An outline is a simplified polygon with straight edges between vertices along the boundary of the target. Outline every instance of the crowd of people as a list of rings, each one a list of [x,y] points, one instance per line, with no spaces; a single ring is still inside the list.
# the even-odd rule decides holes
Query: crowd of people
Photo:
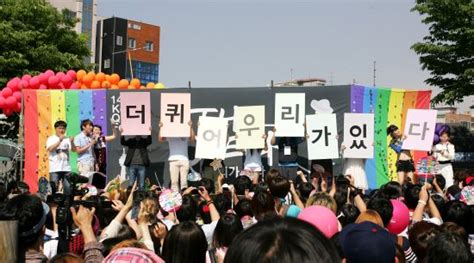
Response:
[[[396,127],[388,127],[387,132],[393,139],[390,147],[398,153],[399,180],[386,183],[376,190],[367,190],[366,181],[360,179],[364,166],[353,162],[348,165],[360,167],[344,170],[357,172],[334,176],[326,171],[315,169],[308,175],[299,170],[295,164],[299,139],[285,138],[271,138],[271,143],[279,147],[279,168],[264,172],[259,158],[261,150],[251,149],[245,151],[245,170],[234,179],[224,178],[217,168],[217,176],[204,177],[197,181],[188,181],[189,160],[187,154],[188,142],[196,139],[191,125],[189,138],[157,138],[161,142],[168,141],[170,149],[171,190],[179,196],[170,210],[163,198],[177,195],[164,195],[167,187],[145,184],[145,169],[150,163],[146,148],[153,142],[151,136],[121,136],[121,144],[128,147],[125,163],[127,167],[128,181],[118,177],[108,182],[104,189],[98,189],[75,178],[81,176],[70,173],[69,151],[78,152],[78,172],[85,175],[92,171],[105,171],[106,165],[99,160],[104,159],[106,142],[115,139],[116,132],[109,136],[101,135],[101,127],[96,127],[88,120],[81,122],[82,134],[69,139],[65,137],[66,123],[58,120],[55,125],[55,134],[48,139],[46,147],[50,155],[50,170],[51,192],[47,196],[30,193],[28,185],[23,182],[0,183],[0,220],[13,220],[18,222],[17,240],[18,244],[17,254],[18,262],[207,262],[245,263],[262,262],[424,262],[473,262],[474,242],[474,177],[471,170],[459,170],[454,173],[448,160],[453,149],[446,138],[433,151],[447,168],[431,180],[417,180],[413,175],[414,168],[410,153],[399,148],[403,137]]]

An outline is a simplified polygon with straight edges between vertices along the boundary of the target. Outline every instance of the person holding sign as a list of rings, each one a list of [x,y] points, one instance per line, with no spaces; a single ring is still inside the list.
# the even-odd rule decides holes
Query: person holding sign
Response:
[[[138,183],[139,189],[143,189],[144,185],[145,177],[146,173],[146,169],[150,164],[147,147],[152,144],[152,138],[150,134],[145,137],[138,135],[127,139],[126,140],[125,136],[121,136],[121,144],[128,147],[126,156],[124,164],[127,168],[128,184],[130,188],[134,183],[137,179]],[[124,132],[123,128],[120,128],[120,132],[123,133]]]
[[[273,136],[271,140],[271,145],[278,145],[278,164],[281,175],[286,177],[290,179],[295,179],[298,166],[297,160],[298,154],[298,145],[306,140],[302,137],[281,137],[275,138],[276,128],[273,128]]]
[[[244,167],[240,174],[241,175],[245,175],[249,177],[252,181],[257,180],[255,181],[260,181],[262,173],[263,173],[264,169],[264,167],[262,163],[262,149],[244,149],[246,150],[242,150],[244,154],[244,163],[243,165]],[[265,143],[264,148],[263,150],[267,151],[268,147],[266,141],[267,137],[265,134],[261,136]],[[238,135],[236,134],[235,136],[237,140]]]
[[[398,178],[398,182],[403,185],[408,176],[413,182],[413,173],[415,169],[410,151],[402,149],[403,142],[407,136],[403,136],[401,132],[397,126],[392,124],[387,129],[387,135],[390,135],[392,139],[389,146],[393,150],[397,153],[397,163],[396,163]]]
[[[189,170],[188,145],[189,141],[194,142],[195,140],[195,133],[192,127],[192,121],[189,121],[188,124],[190,128],[189,138],[171,138],[161,137],[161,131],[163,127],[163,123],[161,121],[159,125],[160,131],[158,137],[159,142],[168,141],[169,145],[169,159],[168,157],[170,174],[171,184],[171,190],[178,192],[183,189],[187,188],[187,177]]]
[[[433,156],[437,161],[439,165],[439,171],[441,175],[445,178],[446,182],[446,189],[453,185],[453,174],[452,161],[454,160],[455,152],[455,148],[453,144],[449,142],[449,132],[446,130],[441,133],[439,139],[440,137],[440,142],[433,147]]]
[[[360,158],[344,158],[343,161],[343,174],[346,175],[350,175],[354,180],[354,186],[359,189],[363,190],[367,190],[368,188],[368,184],[367,177],[365,171],[365,163],[366,159]],[[341,155],[343,155],[343,153],[346,148],[345,144],[341,145]]]

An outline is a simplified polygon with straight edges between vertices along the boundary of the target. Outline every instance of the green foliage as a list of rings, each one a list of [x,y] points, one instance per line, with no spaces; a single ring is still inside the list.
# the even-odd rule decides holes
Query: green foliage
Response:
[[[467,127],[458,125],[456,126],[452,126],[451,124],[450,128],[451,132],[451,137],[450,142],[454,144],[457,152],[474,152],[474,144],[471,142],[474,142],[474,133],[470,131]]]
[[[0,0],[0,87],[4,87],[8,80],[14,77],[20,77],[25,74],[37,74],[46,70],[51,69],[55,71],[66,71],[70,69],[76,69],[85,68],[84,57],[89,56],[90,52],[87,47],[85,36],[77,34],[74,30],[77,20],[66,15],[66,13],[61,13],[44,0]]]
[[[433,98],[432,104],[444,103],[452,105],[456,102],[462,102],[464,97],[474,94],[474,0],[416,0],[416,4],[412,11],[418,11],[423,17],[422,22],[429,25],[429,35],[424,37],[423,42],[415,43],[412,48],[420,57],[420,62],[424,70],[430,71],[430,77],[424,81],[428,84],[441,88],[442,92]]]

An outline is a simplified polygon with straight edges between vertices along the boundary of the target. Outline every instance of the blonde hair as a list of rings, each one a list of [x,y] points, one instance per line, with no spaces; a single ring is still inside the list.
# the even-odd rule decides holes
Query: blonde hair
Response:
[[[307,207],[315,205],[323,206],[331,210],[335,213],[337,212],[337,204],[333,197],[331,197],[328,193],[322,192],[318,192],[309,197],[305,205],[305,207]]]
[[[376,211],[368,209],[360,214],[356,220],[355,223],[361,223],[367,221],[374,223],[384,228],[384,225],[382,219],[378,213]]]

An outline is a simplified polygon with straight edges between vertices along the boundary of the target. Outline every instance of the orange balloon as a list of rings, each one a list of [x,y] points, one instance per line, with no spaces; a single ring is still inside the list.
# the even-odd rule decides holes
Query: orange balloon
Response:
[[[77,71],[76,75],[76,79],[79,81],[81,81],[83,77],[87,74],[86,71],[81,69],[82,70]]]
[[[95,72],[91,71],[87,73],[87,75],[92,76],[93,81],[95,78],[95,74],[96,76]]]
[[[86,85],[82,84],[81,87],[81,89],[88,89],[88,87]]]
[[[129,84],[128,89],[136,89],[134,86],[130,85]]]
[[[139,79],[135,78],[131,80],[130,85],[136,88],[137,89],[139,89],[141,84]]]
[[[102,88],[106,89],[110,88],[111,85],[109,81],[106,80],[101,83]]]
[[[88,74],[83,77],[81,82],[85,85],[85,86],[90,87],[92,82],[94,81],[94,77],[91,75]]]
[[[105,80],[111,82],[111,76],[109,74],[105,74]]]
[[[118,85],[114,84],[112,84],[110,88],[111,89],[119,89]]]
[[[109,82],[112,84],[118,84],[120,80],[120,76],[117,74],[115,73],[111,75],[110,78]],[[127,85],[128,87],[128,84]]]
[[[129,81],[127,79],[123,79],[118,82],[118,87],[121,89],[127,89],[129,86]]]
[[[100,82],[102,82],[106,80],[106,76],[105,73],[99,72],[101,73],[97,73],[95,77],[95,81],[96,80]]]
[[[146,88],[151,89],[153,89],[155,85],[153,82],[149,82],[148,84],[147,82]]]
[[[99,81],[95,80],[93,82],[92,80],[91,87],[90,85],[91,89],[97,89],[101,88],[101,83]]]

